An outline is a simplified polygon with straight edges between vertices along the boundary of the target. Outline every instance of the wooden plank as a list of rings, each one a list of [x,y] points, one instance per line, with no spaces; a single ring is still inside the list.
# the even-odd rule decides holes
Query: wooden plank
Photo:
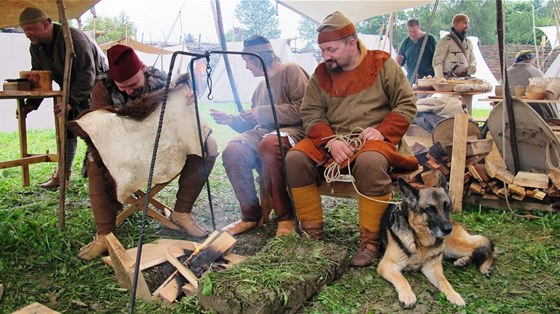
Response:
[[[198,288],[198,279],[195,274],[194,274],[186,267],[175,257],[170,253],[169,252],[165,254],[166,258],[177,270],[186,280],[196,288]]]
[[[462,203],[464,184],[464,175],[466,152],[466,146],[468,127],[468,121],[469,115],[465,113],[460,113],[455,115],[454,122],[453,151],[451,161],[451,170],[449,184],[450,182],[450,192],[453,196],[453,208],[455,212],[462,212]]]
[[[39,303],[35,302],[19,310],[12,313],[13,314],[59,314],[59,312],[53,310]]]
[[[175,258],[184,254],[183,251],[188,250],[194,251],[199,244],[198,243],[184,240],[172,239],[159,239],[151,243],[147,243],[143,245],[140,266],[140,270],[144,270],[151,267],[158,265],[167,261],[165,254],[166,254],[171,246],[175,249],[171,251]],[[137,253],[137,247],[136,247],[125,250],[129,256],[135,257]],[[111,258],[108,256],[103,258],[103,261],[108,265],[112,267]]]
[[[134,273],[134,261],[132,257],[128,255],[124,248],[115,236],[111,232],[106,236],[106,240],[108,249],[119,285],[120,286],[131,291]],[[138,279],[136,292],[136,296],[151,301],[152,297],[141,270],[138,275]]]
[[[560,171],[558,170],[548,170],[547,172],[547,176],[548,176],[550,180],[557,189],[560,189]]]
[[[512,183],[519,186],[526,187],[544,189],[548,189],[549,182],[549,178],[546,174],[542,173],[535,173],[523,171],[519,171],[515,176]]]
[[[508,186],[508,189],[512,191],[513,193],[524,197],[526,194],[525,188],[524,188],[520,186],[514,185],[513,184]]]
[[[189,296],[194,295],[197,293],[197,288],[196,288],[191,284],[186,284],[181,287],[182,291],[183,292],[185,296]]]
[[[433,187],[437,185],[439,181],[440,176],[439,175],[435,170],[428,170],[430,171],[423,172],[421,175],[422,180],[425,186],[428,187]]]
[[[390,178],[393,180],[400,178],[404,179],[406,181],[410,181],[414,179],[418,174],[422,173],[424,167],[420,166],[419,167],[419,168],[413,171],[406,172],[402,172],[392,171],[389,174]]]
[[[505,200],[496,198],[497,199],[487,199],[485,198],[492,194],[486,194],[482,196],[474,195],[469,196],[465,196],[465,203],[480,205],[492,208],[508,208],[508,204]],[[530,201],[530,198],[525,198],[524,202],[509,200],[509,206],[514,209],[535,210],[539,211],[552,212],[556,211],[549,204],[545,204],[541,202]]]

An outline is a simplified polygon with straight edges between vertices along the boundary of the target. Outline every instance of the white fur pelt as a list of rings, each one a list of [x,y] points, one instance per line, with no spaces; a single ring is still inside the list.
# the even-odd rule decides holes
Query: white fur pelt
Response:
[[[161,108],[161,103],[158,108],[141,121],[106,110],[97,110],[88,112],[75,121],[89,136],[107,170],[115,182],[116,196],[119,202],[123,203],[133,192],[146,188]],[[187,104],[187,95],[190,89],[184,85],[174,89],[169,92],[153,177],[153,184],[168,182],[177,176],[184,166],[187,155],[202,155],[199,138],[194,104]],[[206,140],[211,131],[209,126],[202,120],[202,138]]]

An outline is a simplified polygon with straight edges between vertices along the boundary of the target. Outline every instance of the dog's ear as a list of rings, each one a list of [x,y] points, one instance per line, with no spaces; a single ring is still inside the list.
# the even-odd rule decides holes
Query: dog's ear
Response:
[[[437,186],[443,188],[447,193],[448,191],[448,185],[445,176],[442,172],[438,170],[437,172],[439,176],[438,182]]]
[[[406,203],[413,207],[416,207],[418,201],[419,195],[419,194],[418,190],[413,187],[406,181],[400,177],[397,180],[398,187],[401,192]]]

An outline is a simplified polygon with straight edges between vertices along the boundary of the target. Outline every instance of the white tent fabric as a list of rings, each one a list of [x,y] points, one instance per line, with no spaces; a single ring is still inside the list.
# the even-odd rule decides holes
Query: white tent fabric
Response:
[[[545,77],[560,77],[560,57],[557,56],[553,63],[550,66],[544,74]]]
[[[360,38],[368,50],[382,50],[390,53],[391,57],[396,57],[397,53],[392,44],[390,38],[389,40],[386,36],[374,35],[358,33],[359,38]]]
[[[548,26],[544,27],[535,27],[545,33],[546,37],[547,37],[552,49],[553,49],[559,46],[560,44],[558,40],[558,31],[559,31],[557,26]]]
[[[254,77],[250,71],[245,68],[245,63],[240,55],[227,55],[229,60],[234,78],[237,86],[239,97],[242,103],[249,103],[253,93],[257,86],[264,78],[262,77]],[[286,39],[272,39],[271,43],[276,54],[284,62],[293,62],[298,64],[310,74],[314,72],[317,62],[310,53],[305,55],[296,57],[297,54],[293,53],[290,48]],[[219,58],[221,59],[212,72],[212,79],[213,83],[212,90],[212,101],[217,102],[230,102],[234,100],[229,81],[225,68],[223,58]],[[242,51],[243,42],[227,42],[227,51]],[[207,96],[208,90],[206,90],[204,97]]]
[[[21,33],[0,33],[0,49],[2,52],[2,58],[0,58],[0,79],[2,80],[19,78],[19,71],[29,71],[31,68],[31,59],[29,51],[30,41]],[[37,129],[54,129],[54,121],[52,99],[50,98],[44,100],[39,109],[29,114],[26,121],[28,130]],[[12,99],[4,99],[0,101],[0,132],[10,132],[17,131],[16,107],[17,102]],[[58,90],[59,88],[57,84],[53,82],[53,89]]]
[[[147,53],[136,51],[141,61],[148,66],[153,66],[157,68],[166,73],[168,73],[172,57],[172,54],[163,55]],[[185,55],[179,54],[176,58],[173,70],[173,79],[179,74],[183,74],[189,72],[189,63],[192,57]],[[166,50],[174,52],[177,51],[183,51],[188,52],[187,47],[182,45],[171,46],[165,47]]]
[[[319,23],[328,15],[333,12],[338,10],[355,23],[371,17],[404,10],[435,2],[432,0],[399,0],[395,1],[381,0],[354,0],[334,1],[312,0],[274,0],[278,3],[303,16],[305,16]]]
[[[468,37],[474,45],[474,51],[476,59],[477,65],[477,71],[473,76],[480,79],[484,80],[493,86],[499,85],[498,80],[494,76],[484,58],[483,57],[479,47],[479,41],[478,37],[468,35]],[[479,99],[486,98],[491,95],[495,93],[491,92],[489,93],[481,94],[473,96],[473,107],[488,107],[490,103],[478,101]],[[447,31],[440,31],[440,38],[444,37],[444,36],[450,32]]]

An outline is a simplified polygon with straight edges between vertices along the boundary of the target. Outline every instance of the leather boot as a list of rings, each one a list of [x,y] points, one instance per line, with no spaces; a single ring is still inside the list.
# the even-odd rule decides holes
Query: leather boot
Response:
[[[295,221],[291,220],[287,220],[283,221],[279,221],[278,223],[278,227],[275,236],[276,237],[286,236],[295,233]]]
[[[243,233],[252,229],[253,229],[258,226],[258,222],[238,220],[238,221],[232,223],[228,225],[221,229],[223,231],[228,233],[233,236],[236,235]]]
[[[102,254],[108,252],[105,235],[96,234],[92,242],[81,248],[78,257],[84,260],[89,260]]]
[[[200,238],[208,236],[207,232],[199,226],[190,213],[172,212],[171,217],[171,221],[180,227],[188,234],[191,236]]]
[[[43,188],[50,189],[58,188],[60,184],[59,172],[58,169],[57,169],[49,180],[39,185]],[[71,176],[71,171],[67,171],[66,174],[66,185],[67,187]]]
[[[356,253],[351,261],[351,266],[362,267],[370,266],[378,257],[378,246],[379,234],[370,232],[365,229],[360,229],[360,240],[359,247]]]
[[[302,231],[311,239],[318,240],[323,240],[324,236],[323,228],[323,224],[321,223],[316,223],[308,221],[302,221],[301,224]]]

